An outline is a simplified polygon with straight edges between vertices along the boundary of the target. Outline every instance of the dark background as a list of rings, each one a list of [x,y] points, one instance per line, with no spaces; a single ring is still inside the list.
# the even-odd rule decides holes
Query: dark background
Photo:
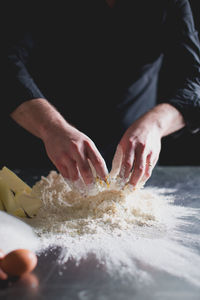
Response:
[[[19,126],[10,118],[6,118],[6,123],[0,121],[1,132],[0,155],[0,167],[6,165],[8,168],[13,169],[17,168],[24,169],[36,168],[45,169],[43,168],[51,169],[55,169],[55,168],[48,158],[42,142],[37,138],[36,138]],[[162,143],[162,148],[159,163],[161,165],[200,165],[200,133],[192,134],[184,130],[178,137],[173,135],[163,138]],[[200,0],[190,0],[191,7],[193,12],[196,28],[200,33]],[[161,80],[165,81],[165,76],[163,73]],[[2,99],[1,101],[2,105],[6,105]]]

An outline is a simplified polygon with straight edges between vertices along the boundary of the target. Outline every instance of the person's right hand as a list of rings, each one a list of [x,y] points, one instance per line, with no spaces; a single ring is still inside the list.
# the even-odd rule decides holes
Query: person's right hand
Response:
[[[107,175],[107,170],[105,162],[92,140],[84,134],[69,124],[55,108],[46,99],[38,98],[24,102],[11,113],[11,117],[21,126],[42,140],[45,146],[48,156],[61,174],[70,181],[75,182],[82,178],[86,185],[87,185],[93,182],[95,176],[99,176],[103,180]],[[93,165],[90,167],[89,162]]]
[[[105,181],[108,171],[104,160],[91,139],[81,132],[66,122],[66,126],[59,126],[51,127],[48,132],[46,136],[43,140],[47,153],[50,159],[56,167],[65,178],[74,182],[80,179],[80,175],[81,175],[86,185],[91,184],[94,180],[92,172],[89,164],[88,159],[90,160],[95,170],[97,175]]]

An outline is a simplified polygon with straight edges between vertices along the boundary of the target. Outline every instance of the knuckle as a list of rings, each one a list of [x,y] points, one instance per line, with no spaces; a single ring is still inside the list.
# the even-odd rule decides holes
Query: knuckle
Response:
[[[127,144],[129,148],[132,148],[133,146],[133,139],[131,138],[129,138]]]
[[[151,150],[150,148],[148,152],[149,154],[147,155],[152,156],[153,152],[152,148]]]
[[[140,141],[138,143],[138,147],[143,151],[145,148],[146,144],[144,142]]]
[[[139,165],[138,168],[138,172],[139,174],[143,173],[144,169],[144,166],[143,165]]]
[[[147,179],[150,177],[152,172],[151,171],[147,171],[146,174]]]
[[[132,168],[132,164],[131,161],[128,160],[124,162],[124,167],[127,169],[131,169]]]
[[[86,147],[90,147],[91,149],[92,143],[90,140],[86,139],[84,141],[84,146]]]
[[[79,150],[79,146],[78,146],[77,142],[73,141],[71,143],[71,147],[73,151],[78,151]]]

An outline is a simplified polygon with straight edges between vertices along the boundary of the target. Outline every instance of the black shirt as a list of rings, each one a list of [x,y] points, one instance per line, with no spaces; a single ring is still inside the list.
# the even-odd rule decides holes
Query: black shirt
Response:
[[[21,9],[18,5],[14,18],[16,22],[14,26],[10,26],[10,33],[7,37],[6,58],[5,96],[8,104],[7,114],[16,108],[20,103],[35,98],[44,98],[51,102],[62,114],[67,120],[91,138],[103,154],[108,153],[112,154],[124,131],[140,116],[155,105],[158,101],[170,103],[182,113],[189,129],[196,132],[200,127],[200,47],[197,33],[195,30],[191,10],[187,0],[117,0],[114,8],[110,8],[104,0],[67,1],[63,7],[61,3],[49,3],[47,7],[30,2]],[[158,99],[158,83],[160,70],[165,67],[165,87],[162,91],[161,95]]]

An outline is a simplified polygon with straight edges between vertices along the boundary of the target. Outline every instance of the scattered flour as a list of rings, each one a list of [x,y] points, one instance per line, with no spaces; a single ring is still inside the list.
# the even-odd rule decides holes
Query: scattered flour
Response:
[[[116,180],[111,181],[109,186],[105,183],[97,182],[92,194],[85,196],[71,189],[62,176],[55,171],[51,171],[47,177],[43,177],[34,185],[33,190],[43,200],[43,205],[35,218],[26,220],[32,226],[39,237],[40,243],[39,252],[52,247],[61,247],[62,250],[59,259],[60,264],[64,264],[70,259],[74,259],[78,264],[90,254],[94,254],[98,262],[106,268],[107,272],[113,274],[117,272],[123,275],[133,276],[139,280],[151,280],[149,269],[155,268],[186,279],[196,285],[200,285],[200,260],[199,255],[180,242],[179,226],[185,224],[184,218],[193,216],[198,213],[192,209],[173,205],[173,197],[166,194],[166,189],[149,188],[139,189],[132,191],[128,188],[122,190],[120,183]],[[173,192],[168,189],[167,193]]]

